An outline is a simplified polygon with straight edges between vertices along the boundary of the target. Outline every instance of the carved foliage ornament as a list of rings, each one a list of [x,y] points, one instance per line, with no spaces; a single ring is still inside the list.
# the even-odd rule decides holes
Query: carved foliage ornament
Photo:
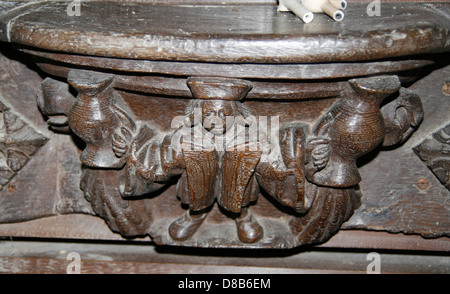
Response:
[[[212,247],[229,246],[274,247],[285,248],[325,241],[338,231],[342,223],[348,219],[359,204],[358,184],[361,180],[355,160],[380,145],[393,145],[404,141],[419,124],[423,115],[420,100],[414,93],[402,87],[397,76],[380,76],[350,80],[339,98],[314,125],[298,121],[281,124],[277,117],[266,118],[270,125],[261,121],[244,102],[246,95],[253,88],[251,83],[241,79],[198,77],[186,79],[194,98],[187,104],[184,115],[173,120],[170,131],[162,131],[148,120],[137,119],[122,95],[113,88],[114,75],[82,70],[70,70],[67,84],[48,78],[42,83],[38,103],[50,126],[57,130],[72,131],[87,144],[79,159],[86,167],[80,184],[96,213],[105,219],[111,229],[125,236],[150,235],[157,243]],[[180,200],[179,205],[172,201],[169,218],[159,219],[158,197],[176,197]],[[68,83],[79,93],[74,98],[68,90]],[[272,207],[264,210],[260,208],[262,202]],[[173,192],[163,193],[169,187],[174,187]],[[390,101],[380,109],[380,104],[386,100]]]
[[[15,114],[0,99],[0,190],[9,183],[12,178],[16,175],[18,171],[22,169],[29,160],[48,140],[47,138],[38,132],[17,115]]]
[[[450,123],[437,131],[427,138],[413,149],[418,156],[426,165],[433,173],[444,186],[450,191]]]

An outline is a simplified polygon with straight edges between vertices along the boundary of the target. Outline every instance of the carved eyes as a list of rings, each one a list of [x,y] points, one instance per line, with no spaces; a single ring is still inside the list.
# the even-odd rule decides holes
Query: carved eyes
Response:
[[[202,114],[203,114],[203,118],[213,119],[214,118],[219,118],[223,120],[228,116],[230,116],[233,114],[232,111],[222,110],[216,111],[208,110],[204,110]]]

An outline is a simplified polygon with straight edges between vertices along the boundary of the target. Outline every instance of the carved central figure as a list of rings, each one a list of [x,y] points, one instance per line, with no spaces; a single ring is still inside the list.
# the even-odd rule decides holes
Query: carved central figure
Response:
[[[263,235],[263,229],[250,212],[247,206],[258,197],[259,192],[253,178],[253,173],[262,153],[259,142],[249,140],[248,127],[245,117],[249,117],[250,112],[237,102],[251,89],[251,85],[241,84],[234,84],[230,81],[230,90],[219,96],[204,96],[199,92],[205,87],[214,85],[191,80],[188,83],[197,99],[192,101],[187,110],[187,123],[190,128],[181,138],[181,148],[186,166],[186,170],[179,182],[178,195],[183,203],[189,205],[189,211],[172,223],[169,228],[169,233],[172,238],[178,240],[185,240],[193,234],[204,220],[208,209],[216,199],[220,206],[231,212],[236,214],[236,222],[239,239],[243,242],[250,243],[261,239]],[[196,111],[201,118],[199,122],[196,116]],[[234,93],[235,88],[241,88]],[[239,142],[240,137],[244,140]]]
[[[146,120],[136,120],[132,111],[119,93],[113,89],[114,77],[89,71],[76,70],[69,72],[69,82],[78,92],[77,99],[63,89],[62,83],[51,80],[44,81],[38,102],[43,113],[50,116],[64,114],[71,130],[88,144],[81,156],[82,162],[88,167],[82,179],[82,188],[95,211],[105,219],[111,228],[125,235],[148,234],[153,221],[153,214],[144,205],[129,208],[130,199],[136,196],[145,198],[150,193],[159,191],[177,179],[176,195],[188,209],[180,215],[171,214],[170,222],[162,226],[172,240],[180,244],[193,238],[196,233],[198,238],[202,237],[199,231],[216,201],[226,216],[234,219],[239,242],[257,244],[274,242],[274,233],[285,247],[325,241],[339,229],[342,223],[350,217],[359,202],[356,190],[360,179],[355,160],[380,145],[393,145],[405,140],[422,119],[422,110],[419,98],[409,90],[403,89],[397,76],[370,77],[350,80],[336,101],[313,126],[297,120],[282,124],[271,116],[270,131],[260,117],[255,117],[249,107],[242,101],[253,87],[251,83],[242,79],[206,77],[187,78],[187,84],[194,98],[186,106],[185,115],[173,118],[170,131],[161,131]],[[254,214],[250,208],[257,200],[261,191],[292,210],[284,212],[291,217],[276,220],[277,225],[281,220],[284,233],[276,232],[270,227],[271,215]],[[49,124],[61,129],[62,119],[49,119]],[[393,99],[380,109],[380,103],[390,95]],[[115,187],[105,187],[110,181]],[[272,235],[266,236],[268,230]]]
[[[189,205],[189,210],[170,224],[169,233],[174,240],[185,240],[190,238],[198,229],[206,217],[208,210],[216,199],[220,206],[235,214],[238,236],[242,242],[255,242],[263,237],[263,230],[248,209],[249,204],[256,199],[259,193],[253,177],[254,170],[260,159],[262,152],[259,141],[249,142],[248,126],[251,122],[245,119],[250,116],[250,111],[238,103],[251,88],[250,84],[235,80],[228,80],[224,81],[191,79],[188,83],[195,97],[187,108],[180,127],[166,135],[158,137],[147,127],[142,128],[132,145],[128,167],[128,179],[125,184],[123,194],[127,196],[144,194],[159,188],[155,182],[167,181],[171,177],[181,174],[178,184],[177,194],[183,204]],[[113,144],[121,150],[126,147],[124,138],[119,137]],[[208,92],[213,87],[216,91],[219,85],[221,91]]]
[[[127,177],[122,192],[123,196],[134,196],[148,193],[160,188],[160,183],[166,181],[171,177],[181,174],[178,184],[177,194],[182,203],[189,206],[189,210],[170,224],[169,235],[175,240],[187,240],[195,233],[205,219],[208,212],[215,200],[235,219],[239,240],[245,243],[255,243],[263,237],[263,229],[249,209],[250,204],[258,198],[259,188],[255,172],[258,168],[259,178],[270,177],[276,171],[281,178],[286,173],[278,143],[278,138],[268,138],[266,127],[256,126],[258,122],[249,109],[240,102],[252,87],[250,83],[235,79],[201,78],[192,78],[187,81],[195,99],[191,101],[186,110],[186,114],[181,120],[181,125],[175,130],[163,136],[155,136],[156,132],[148,126],[142,128],[131,144],[130,157],[127,167]],[[119,133],[113,143],[120,157],[127,148],[128,142]],[[296,139],[299,146],[285,146],[285,150],[304,146],[303,125]],[[303,165],[298,174],[299,182],[304,183]],[[302,198],[296,195],[294,200],[288,204],[298,206],[297,199]],[[298,150],[294,153],[300,153],[302,159],[304,150]],[[298,192],[303,196],[303,189],[294,189]]]

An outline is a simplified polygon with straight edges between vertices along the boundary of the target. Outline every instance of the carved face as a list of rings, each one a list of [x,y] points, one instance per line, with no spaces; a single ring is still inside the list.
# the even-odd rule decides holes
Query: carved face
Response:
[[[231,128],[235,121],[236,109],[234,106],[235,101],[213,100],[206,100],[202,102],[202,124],[205,129],[211,133],[215,135],[219,135],[223,134]]]

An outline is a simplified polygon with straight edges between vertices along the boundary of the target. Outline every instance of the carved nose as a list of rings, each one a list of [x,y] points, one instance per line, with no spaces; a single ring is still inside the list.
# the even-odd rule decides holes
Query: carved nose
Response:
[[[187,79],[187,84],[190,89],[193,96],[198,99],[207,99],[228,100],[237,101],[243,99],[252,88],[253,87],[251,83],[247,81],[239,79],[229,78],[207,77],[191,77]]]
[[[221,126],[225,124],[225,121],[219,117],[220,116],[214,114],[214,115],[207,116],[205,119],[211,127],[213,126],[217,127]]]

